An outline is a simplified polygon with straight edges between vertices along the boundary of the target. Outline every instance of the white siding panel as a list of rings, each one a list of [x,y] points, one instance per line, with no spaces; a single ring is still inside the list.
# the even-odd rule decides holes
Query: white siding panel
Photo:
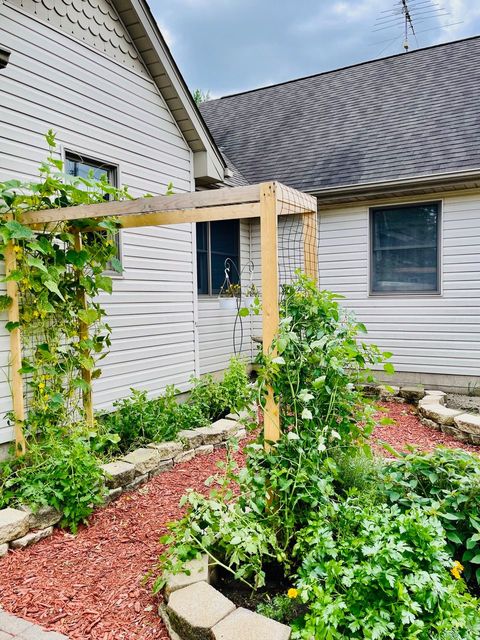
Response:
[[[126,67],[63,33],[0,2],[0,22],[2,29],[2,44],[12,51],[9,65],[0,74],[0,180],[18,176],[29,178],[38,175],[37,166],[47,153],[43,136],[50,126],[56,131],[60,147],[118,165],[121,183],[129,186],[133,195],[164,193],[166,185],[172,180],[177,193],[192,189],[192,154],[166,104],[151,78]],[[189,380],[194,371],[195,347],[194,298],[195,292],[192,225],[174,225],[166,228],[148,228],[122,231],[122,239],[125,273],[114,279],[114,295],[101,297],[113,330],[111,353],[102,362],[103,377],[95,382],[94,397],[96,408],[109,408],[114,400],[129,395],[131,387],[146,389],[150,395],[157,395],[169,384],[174,384],[182,391],[187,389]],[[8,371],[8,338],[2,329],[0,333],[0,355],[2,370]],[[0,382],[0,414],[11,408],[7,382]],[[0,442],[11,439],[11,430],[0,424]]]
[[[220,309],[217,297],[199,296],[198,305],[198,329],[200,353],[200,374],[211,373],[225,369],[231,356],[235,352],[251,361],[252,354],[252,321],[250,317],[236,319],[237,311]],[[250,258],[250,226],[248,221],[240,221],[240,255],[241,267],[245,266]],[[248,268],[245,272],[243,282],[248,282]],[[241,334],[243,329],[243,340]]]
[[[442,220],[442,296],[369,296],[369,228],[369,212],[367,207],[340,208],[320,213],[320,243],[319,252],[320,286],[340,293],[346,297],[341,304],[355,311],[359,319],[365,323],[369,332],[368,339],[394,354],[393,363],[398,371],[427,374],[448,374],[475,377],[480,376],[480,243],[480,196],[456,196],[444,198]],[[439,199],[428,196],[428,200]]]

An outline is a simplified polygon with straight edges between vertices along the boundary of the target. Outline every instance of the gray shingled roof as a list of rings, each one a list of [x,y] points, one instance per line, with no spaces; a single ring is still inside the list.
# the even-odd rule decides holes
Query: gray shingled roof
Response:
[[[356,185],[480,168],[480,36],[464,40],[423,49],[207,102],[201,105],[201,111],[217,143],[250,183],[275,179],[300,189],[312,192],[327,187]]]

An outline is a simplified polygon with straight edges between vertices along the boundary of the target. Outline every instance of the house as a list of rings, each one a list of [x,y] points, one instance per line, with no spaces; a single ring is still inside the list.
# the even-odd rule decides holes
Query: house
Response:
[[[200,109],[218,145],[248,183],[274,179],[317,196],[319,217],[319,285],[344,295],[344,305],[353,310],[369,330],[369,339],[394,355],[396,380],[459,390],[476,389],[480,381],[480,103],[477,97],[480,86],[480,36],[388,57],[205,102]],[[252,254],[258,244],[258,226],[251,226]]]
[[[34,178],[47,150],[43,135],[52,127],[56,132],[59,151],[68,172],[78,176],[93,170],[96,176],[106,175],[111,182],[129,185],[132,195],[162,194],[171,180],[177,193],[218,185],[224,180],[226,164],[193,100],[145,1],[135,0],[0,0],[0,181],[14,177]],[[111,353],[102,363],[103,376],[94,387],[95,408],[110,408],[114,400],[130,395],[130,387],[145,389],[153,396],[170,384],[187,391],[191,376],[224,368],[231,353],[235,311],[219,311],[216,296],[223,269],[212,279],[209,270],[202,282],[206,290],[197,296],[196,232],[193,224],[120,231],[119,252],[125,272],[114,280],[114,294],[103,299],[113,331]],[[8,336],[0,322],[0,365],[4,374],[0,382],[0,415],[12,409],[8,378]],[[199,229],[209,241],[204,253],[209,259],[213,248],[225,252],[222,237],[226,230],[220,226]],[[249,255],[249,227],[244,225],[230,251]],[[0,447],[12,439],[12,431],[3,420],[0,424]],[[250,342],[243,341],[243,350],[250,355]],[[217,264],[228,256],[216,255]]]

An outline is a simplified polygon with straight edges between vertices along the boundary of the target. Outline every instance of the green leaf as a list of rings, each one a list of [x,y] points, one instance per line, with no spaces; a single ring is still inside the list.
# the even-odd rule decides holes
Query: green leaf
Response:
[[[68,262],[75,266],[76,268],[81,269],[84,267],[88,259],[89,254],[86,250],[76,251],[72,250],[68,250],[66,254],[66,258]]]
[[[87,310],[82,310],[78,312],[78,316],[81,321],[88,325],[91,325],[99,319],[99,312],[95,309],[85,309]]]
[[[10,238],[15,239],[29,239],[34,237],[34,232],[30,228],[23,225],[15,220],[11,220],[6,222],[4,226],[8,229]]]
[[[476,554],[470,561],[470,563],[475,564],[480,564],[480,554]]]
[[[116,257],[112,257],[109,262],[113,270],[117,272],[118,273],[122,273],[124,269],[123,268],[121,261]]]
[[[0,311],[2,311],[6,310],[10,307],[12,303],[12,299],[10,296],[6,295],[0,295]]]
[[[112,279],[110,277],[102,275],[97,275],[95,279],[95,281],[97,288],[111,294],[112,293],[113,283]]]
[[[10,332],[17,328],[21,326],[20,323],[21,322],[10,322],[10,321],[5,324],[5,328]]]
[[[395,373],[395,371],[394,367],[392,363],[384,363],[384,367],[383,365],[384,370],[387,374],[391,375]]]
[[[47,289],[54,293],[64,302],[64,298],[59,289],[57,284],[53,281],[51,280],[47,280],[43,283]]]
[[[48,273],[47,269],[43,261],[38,258],[28,255],[26,259],[27,264],[32,267],[36,268],[46,273]]]
[[[246,317],[250,315],[250,313],[249,309],[245,307],[241,307],[238,311],[238,315],[241,317]]]

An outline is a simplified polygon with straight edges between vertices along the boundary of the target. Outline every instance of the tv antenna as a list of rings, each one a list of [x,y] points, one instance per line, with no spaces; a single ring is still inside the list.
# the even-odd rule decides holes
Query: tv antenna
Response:
[[[402,29],[403,48],[405,52],[409,52],[411,45],[410,40],[413,35],[418,46],[418,41],[417,34],[459,24],[463,21],[446,24],[442,24],[450,14],[440,3],[435,0],[397,0],[393,8],[389,10],[382,11],[376,21],[373,29],[374,33],[386,31],[397,31],[393,41],[388,41],[389,43],[382,52],[390,45],[399,40],[398,31]],[[417,26],[421,24],[428,28],[418,31]]]

